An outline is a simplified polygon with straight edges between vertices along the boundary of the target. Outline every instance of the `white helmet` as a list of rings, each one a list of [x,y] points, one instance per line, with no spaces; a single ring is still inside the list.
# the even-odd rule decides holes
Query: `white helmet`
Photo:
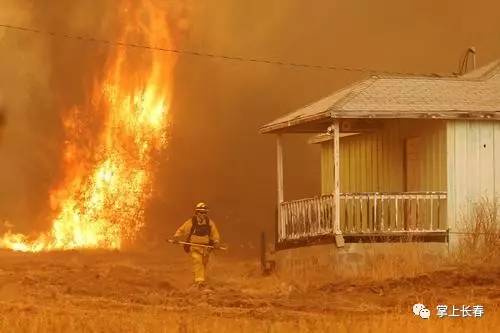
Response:
[[[207,213],[209,209],[208,208],[208,207],[205,202],[201,202],[196,205],[195,210],[197,212],[203,212]]]

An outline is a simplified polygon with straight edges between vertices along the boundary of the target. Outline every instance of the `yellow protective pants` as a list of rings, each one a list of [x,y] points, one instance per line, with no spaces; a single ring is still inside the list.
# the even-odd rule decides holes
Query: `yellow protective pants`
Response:
[[[206,275],[206,271],[209,257],[209,250],[201,248],[191,247],[190,251],[193,265],[194,279],[195,283],[201,283],[205,282]]]

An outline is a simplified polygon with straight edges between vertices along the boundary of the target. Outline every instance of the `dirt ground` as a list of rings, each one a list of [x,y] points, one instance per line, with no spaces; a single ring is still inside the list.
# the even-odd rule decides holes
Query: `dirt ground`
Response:
[[[316,284],[274,274],[266,277],[261,276],[257,257],[232,254],[218,254],[211,258],[210,281],[213,292],[205,293],[189,290],[192,276],[189,258],[179,249],[165,246],[162,250],[146,252],[75,251],[32,254],[0,251],[0,331],[23,332],[252,332],[316,332],[331,331],[342,332],[415,331],[492,332],[500,330],[500,265],[461,267],[448,267],[414,277],[404,277],[378,281],[348,279]],[[486,310],[483,318],[449,318],[424,320],[412,315],[411,305],[421,301],[431,309],[438,304],[482,304]]]

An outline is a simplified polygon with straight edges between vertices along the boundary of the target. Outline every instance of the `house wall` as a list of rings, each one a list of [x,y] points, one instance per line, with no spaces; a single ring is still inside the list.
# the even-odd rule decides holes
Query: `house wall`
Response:
[[[397,120],[381,120],[381,129],[374,132],[344,137],[340,141],[340,174],[341,192],[391,192],[426,191],[447,191],[446,125],[446,121],[436,120]],[[416,202],[407,202],[398,214],[399,220],[409,224],[416,224],[418,218],[419,228],[443,229],[447,228],[446,208],[441,201],[437,207],[435,203],[424,202],[420,205]],[[359,213],[368,209],[367,203],[351,204],[341,201],[341,228],[345,230],[355,225],[362,228],[369,228],[368,214]],[[321,153],[322,194],[332,193],[333,175],[333,168],[332,141],[326,141],[321,144]],[[387,203],[383,211],[395,213],[395,203]],[[396,223],[396,216],[393,215],[383,223]]]
[[[447,121],[448,180],[448,224],[452,230],[459,229],[464,218],[471,213],[472,202],[477,202],[483,198],[493,199],[500,194],[500,122],[483,120],[470,121],[466,120]]]
[[[381,129],[375,132],[344,137],[340,141],[340,174],[341,192],[390,192],[413,191],[446,191],[447,187],[446,164],[446,122],[438,120],[383,120]],[[321,143],[321,188],[322,194],[332,193],[333,185],[333,152],[331,140]],[[407,140],[414,143],[412,147],[411,162],[407,169]],[[408,176],[412,177],[411,181],[407,181]],[[408,188],[408,184],[413,188]]]

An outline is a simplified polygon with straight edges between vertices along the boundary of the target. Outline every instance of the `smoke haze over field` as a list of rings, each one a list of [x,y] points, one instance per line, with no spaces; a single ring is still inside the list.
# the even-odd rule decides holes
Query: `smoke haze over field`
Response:
[[[160,161],[154,196],[148,208],[146,235],[151,238],[169,234],[191,214],[193,206],[197,201],[207,201],[224,236],[230,240],[255,241],[259,230],[272,231],[276,199],[275,150],[273,137],[257,134],[259,126],[363,77],[362,74],[220,60],[186,55],[179,57],[175,77],[170,143]],[[476,46],[480,66],[500,56],[500,27],[496,21],[500,5],[494,0],[475,2],[418,0],[412,1],[315,1],[313,5],[302,0],[272,1],[184,1],[159,1],[167,14],[178,48],[229,55],[316,64],[362,67],[392,71],[449,73],[457,70],[458,61],[468,46]],[[0,101],[3,100],[7,120],[0,148],[0,221],[5,218],[24,231],[46,228],[49,208],[48,191],[60,175],[59,164],[63,136],[60,117],[62,111],[75,104],[86,104],[90,85],[101,73],[108,45],[57,38],[0,28]],[[5,0],[0,0],[0,24],[12,24],[113,40],[120,23],[117,19],[118,1],[49,1]],[[304,136],[293,136],[285,141],[285,199],[315,195],[319,191],[319,159],[317,147],[307,146]],[[151,51],[133,49],[138,57]],[[176,56],[165,52],[165,57]]]

